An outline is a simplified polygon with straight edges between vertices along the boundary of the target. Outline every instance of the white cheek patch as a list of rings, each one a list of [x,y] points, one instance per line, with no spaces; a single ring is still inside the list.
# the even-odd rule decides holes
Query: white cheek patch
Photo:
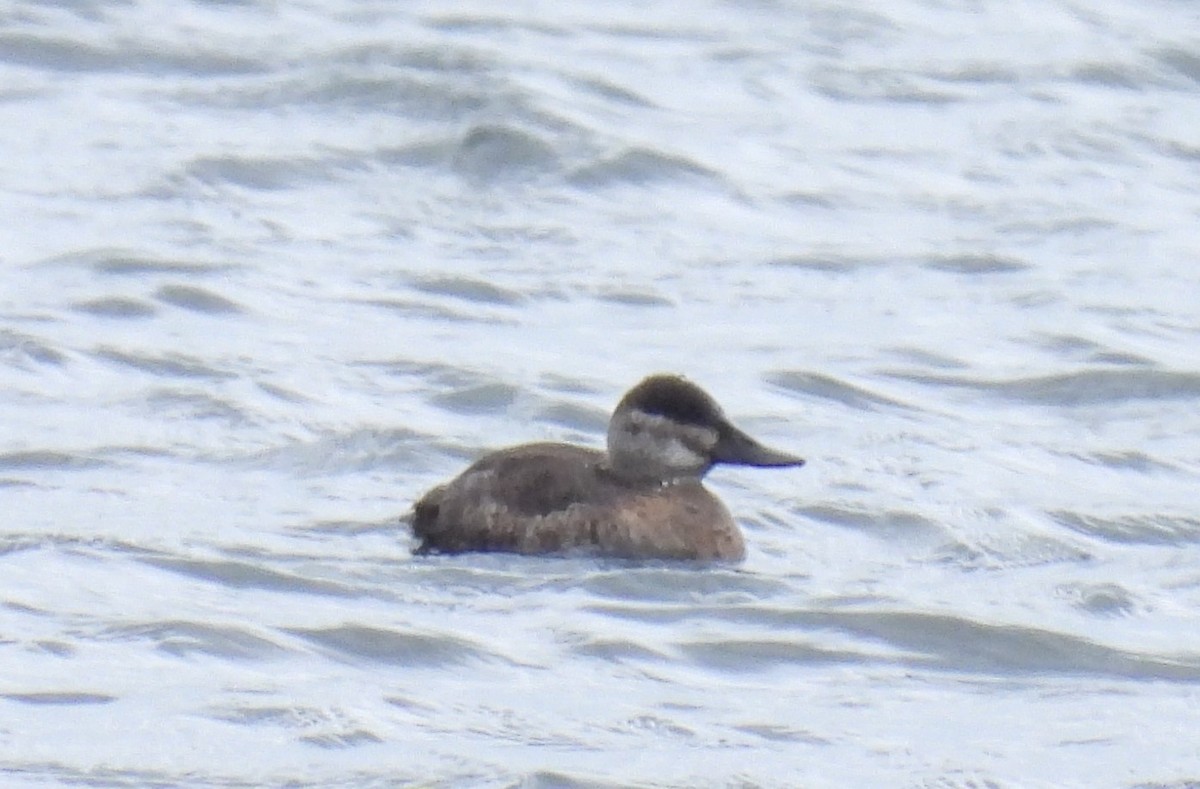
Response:
[[[667,443],[665,454],[660,444],[660,456],[665,460],[667,465],[674,468],[694,468],[706,465],[707,460],[678,439],[674,438]]]
[[[659,416],[635,412],[629,417],[629,448],[638,455],[657,464],[676,469],[694,469],[706,467],[709,463],[708,458],[693,446],[711,446],[709,432],[697,427],[681,426]],[[682,432],[691,442],[679,437]]]

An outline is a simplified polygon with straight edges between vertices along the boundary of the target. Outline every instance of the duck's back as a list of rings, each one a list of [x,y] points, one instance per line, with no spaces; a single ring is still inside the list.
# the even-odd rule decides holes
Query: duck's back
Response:
[[[633,484],[616,479],[606,467],[603,452],[563,444],[543,443],[522,446],[486,455],[450,482],[427,493],[414,507],[413,532],[422,541],[416,552],[504,551],[533,554],[585,551],[614,557],[721,560],[739,560],[745,551],[741,535],[724,506],[695,479],[663,485],[657,483]]]

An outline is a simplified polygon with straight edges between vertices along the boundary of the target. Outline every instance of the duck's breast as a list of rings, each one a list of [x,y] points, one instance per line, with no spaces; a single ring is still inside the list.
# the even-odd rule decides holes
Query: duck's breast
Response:
[[[623,497],[611,526],[612,532],[604,541],[610,548],[609,553],[637,558],[681,559],[711,561],[740,561],[744,556],[745,550],[743,537],[724,504],[699,482],[690,480]]]

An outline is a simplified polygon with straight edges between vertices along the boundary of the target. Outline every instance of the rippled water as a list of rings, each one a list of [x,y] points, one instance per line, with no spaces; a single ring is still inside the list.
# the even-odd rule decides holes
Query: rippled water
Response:
[[[1200,783],[1200,17],[1192,2],[790,2],[670,4],[16,1],[0,9],[0,579],[0,769],[4,786],[627,786],[1190,787]],[[492,556],[414,558],[402,518],[414,498],[488,448],[547,437],[599,446],[608,412],[627,386],[652,371],[682,371],[708,388],[750,433],[810,458],[801,471],[718,470],[709,479],[745,528],[749,557],[736,569]]]

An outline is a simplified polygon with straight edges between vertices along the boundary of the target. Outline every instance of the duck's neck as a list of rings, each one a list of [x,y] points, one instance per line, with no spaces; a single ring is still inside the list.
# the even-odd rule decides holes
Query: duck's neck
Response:
[[[692,471],[669,470],[661,468],[649,468],[646,464],[616,463],[610,455],[604,462],[603,467],[605,472],[623,483],[644,486],[663,487],[686,482],[700,482],[701,476]]]

